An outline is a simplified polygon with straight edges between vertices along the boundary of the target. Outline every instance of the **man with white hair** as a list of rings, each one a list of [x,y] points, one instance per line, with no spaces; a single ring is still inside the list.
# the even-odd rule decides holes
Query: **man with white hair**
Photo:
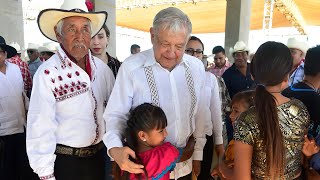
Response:
[[[31,166],[41,179],[76,180],[102,180],[105,176],[105,162],[104,158],[105,152],[104,145],[102,141],[102,137],[105,132],[105,123],[103,119],[103,113],[114,83],[114,77],[112,71],[99,59],[91,55],[89,49],[91,37],[97,33],[105,22],[107,17],[107,12],[88,13],[84,0],[65,0],[60,9],[46,9],[40,12],[38,19],[39,28],[43,35],[52,40],[60,43],[60,46],[55,54],[41,65],[34,76],[34,82],[28,115],[27,128],[27,151]]]
[[[293,65],[291,73],[289,78],[288,85],[290,86],[294,84],[302,81],[304,77],[304,59],[308,49],[309,49],[309,47],[307,43],[302,41],[300,41],[295,38],[289,38],[287,42],[287,47],[290,49],[291,55],[293,59]]]
[[[32,79],[34,75],[37,70],[42,63],[42,62],[39,57],[40,53],[39,55],[38,48],[39,48],[38,45],[37,45],[33,43],[29,43],[28,45],[27,52],[29,59],[28,63],[29,69],[32,77]]]
[[[202,62],[196,58],[185,54],[186,45],[190,37],[192,30],[192,26],[190,20],[187,15],[177,8],[171,7],[161,10],[155,17],[153,23],[153,27],[150,28],[151,40],[153,48],[129,57],[125,60],[119,70],[116,83],[111,95],[104,116],[107,126],[107,130],[103,140],[107,147],[109,155],[114,159],[121,169],[135,174],[144,173],[143,166],[136,164],[129,160],[129,156],[134,157],[138,153],[127,147],[123,147],[121,135],[125,129],[129,111],[141,104],[148,102],[161,107],[164,111],[167,117],[168,124],[167,128],[168,134],[165,141],[169,142],[178,147],[186,149],[182,155],[182,162],[176,164],[176,167],[171,174],[171,178],[180,179],[191,179],[192,163],[193,160],[202,160],[203,148],[206,142],[205,131],[205,127],[210,119],[202,117],[200,110],[206,111],[204,104],[200,102],[201,96],[203,93],[205,77],[205,71]],[[192,135],[196,140],[194,147],[192,144]],[[151,143],[147,138],[145,143]],[[148,177],[151,179],[160,177]]]

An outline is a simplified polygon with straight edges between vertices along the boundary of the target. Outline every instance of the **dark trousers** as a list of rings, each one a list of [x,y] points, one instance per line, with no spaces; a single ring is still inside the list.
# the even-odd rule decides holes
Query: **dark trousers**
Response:
[[[30,166],[29,163],[26,151],[26,138],[25,133],[20,133],[11,135],[4,136],[0,136],[0,179],[7,180],[38,180],[39,178],[33,171]]]
[[[102,149],[93,156],[87,157],[80,157],[67,155],[57,154],[55,162],[54,170],[55,176],[57,180],[104,180],[105,178],[105,158],[104,154],[105,150],[103,149]]]
[[[211,172],[211,167],[213,155],[213,146],[214,148],[213,141],[213,136],[206,136],[206,138],[207,140],[203,150],[203,160],[201,162],[201,171],[197,179],[201,180],[205,180],[212,179]]]
[[[104,148],[105,165],[105,180],[112,180],[112,163],[109,156],[108,156],[107,152],[107,148]]]
[[[178,180],[192,180],[192,173],[188,174],[188,175],[178,178]],[[199,180],[200,180],[200,179],[199,178]]]

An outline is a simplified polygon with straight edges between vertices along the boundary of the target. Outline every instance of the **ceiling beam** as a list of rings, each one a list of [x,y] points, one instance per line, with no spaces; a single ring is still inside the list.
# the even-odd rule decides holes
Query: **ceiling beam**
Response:
[[[298,31],[301,35],[306,35],[306,28],[305,30],[306,25],[305,21],[298,7],[293,0],[274,0],[275,2],[275,6],[285,17]]]

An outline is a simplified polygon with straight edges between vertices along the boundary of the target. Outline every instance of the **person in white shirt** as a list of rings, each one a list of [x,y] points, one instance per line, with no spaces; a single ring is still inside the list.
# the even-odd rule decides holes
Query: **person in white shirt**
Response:
[[[27,125],[27,151],[31,167],[39,176],[41,180],[47,179],[70,180],[101,180],[105,178],[104,159],[105,149],[102,141],[102,137],[105,132],[105,124],[103,118],[103,113],[114,83],[114,77],[112,72],[105,63],[91,54],[89,50],[91,37],[95,35],[101,28],[105,22],[107,17],[107,12],[102,12],[88,13],[84,0],[79,0],[75,1],[65,1],[60,9],[46,9],[40,12],[38,19],[38,23],[40,30],[47,38],[60,43],[60,46],[55,54],[40,66],[34,77],[34,84],[31,96]]]
[[[207,71],[206,72],[205,89],[204,93],[202,97],[204,98],[205,108],[209,109],[206,115],[211,120],[211,124],[208,125],[207,140],[206,144],[203,151],[203,161],[194,161],[193,168],[194,172],[198,179],[211,179],[211,174],[210,174],[213,157],[213,152],[219,156],[217,157],[216,155],[214,160],[218,162],[218,157],[223,157],[224,153],[223,138],[222,134],[223,130],[221,110],[221,102],[219,94],[219,87],[218,80],[215,75]],[[197,58],[201,61],[203,57],[204,46],[201,40],[197,37],[191,36],[186,46],[186,53],[193,56]],[[213,150],[215,146],[215,151]]]
[[[143,173],[142,165],[136,164],[129,160],[129,156],[135,158],[135,154],[129,147],[123,147],[122,138],[123,131],[125,129],[129,111],[141,104],[147,102],[161,107],[164,111],[167,117],[168,123],[167,129],[169,134],[165,141],[169,142],[178,147],[188,149],[191,147],[192,151],[189,156],[189,151],[184,151],[182,160],[176,166],[170,177],[176,179],[191,179],[192,163],[193,160],[201,161],[203,150],[206,140],[205,134],[206,126],[210,121],[200,110],[206,111],[202,102],[201,102],[205,80],[205,72],[203,64],[194,57],[184,54],[185,49],[192,30],[192,26],[190,20],[187,15],[177,8],[172,7],[162,10],[156,15],[153,22],[153,26],[150,31],[153,48],[139,53],[126,59],[120,68],[118,73],[116,82],[106,109],[104,115],[107,127],[103,140],[107,147],[110,157],[114,159],[121,169],[133,173]],[[192,135],[196,140],[194,147],[188,144],[192,144]]]
[[[26,96],[24,89],[24,85],[20,68],[16,65],[5,60],[14,56],[18,53],[13,47],[6,45],[5,39],[0,35],[0,179],[5,179],[16,180],[21,179],[36,180],[37,176],[33,173],[31,168],[30,168],[26,152],[25,134],[26,112],[29,100]]]

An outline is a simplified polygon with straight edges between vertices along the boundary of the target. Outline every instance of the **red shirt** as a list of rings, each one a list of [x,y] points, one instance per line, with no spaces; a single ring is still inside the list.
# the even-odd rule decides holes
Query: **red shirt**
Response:
[[[20,69],[24,83],[24,89],[26,92],[30,92],[32,88],[32,80],[28,66],[26,62],[22,61],[20,57],[17,55],[14,56],[14,57],[7,59],[8,62],[18,65]]]

